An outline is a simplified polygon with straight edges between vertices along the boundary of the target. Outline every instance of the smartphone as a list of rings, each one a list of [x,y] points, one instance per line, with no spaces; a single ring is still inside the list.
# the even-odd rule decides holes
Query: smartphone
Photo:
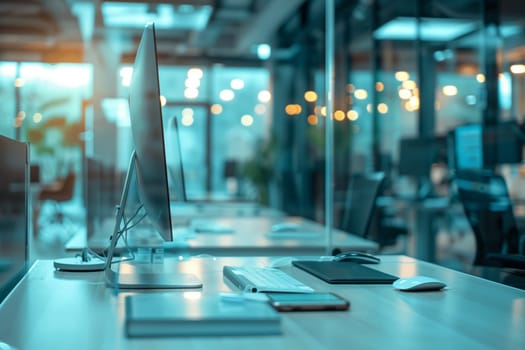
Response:
[[[278,311],[316,311],[339,310],[348,310],[350,306],[350,302],[342,297],[334,293],[324,292],[315,292],[313,293],[267,293],[267,296],[271,305]]]

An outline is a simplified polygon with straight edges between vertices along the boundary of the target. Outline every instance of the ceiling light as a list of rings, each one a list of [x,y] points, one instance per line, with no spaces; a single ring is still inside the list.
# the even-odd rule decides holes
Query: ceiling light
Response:
[[[464,19],[440,18],[420,18],[420,19],[409,17],[398,17],[377,28],[374,33],[374,38],[380,40],[414,40],[418,38],[424,41],[446,41],[453,40],[476,29],[476,22]]]
[[[184,5],[176,6],[169,4],[158,4],[154,6],[145,3],[121,2],[105,2],[101,5],[104,24],[109,27],[143,28],[146,23],[150,22],[154,22],[157,29],[173,29],[202,30],[206,27],[212,11],[212,7],[208,5],[198,6],[194,6]]]

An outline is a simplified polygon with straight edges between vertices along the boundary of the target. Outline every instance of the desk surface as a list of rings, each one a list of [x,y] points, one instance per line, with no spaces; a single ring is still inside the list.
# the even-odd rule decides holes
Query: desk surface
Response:
[[[57,272],[53,269],[51,261],[38,261],[22,281],[0,307],[0,340],[22,349],[87,349],[287,349],[337,349],[342,348],[354,349],[522,349],[525,343],[525,291],[506,286],[407,257],[385,256],[376,269],[403,277],[421,273],[441,279],[449,285],[447,290],[440,292],[409,293],[396,291],[389,285],[329,285],[302,271],[290,266],[282,267],[285,271],[319,291],[334,291],[349,299],[352,304],[349,312],[323,312],[283,313],[282,335],[275,336],[127,339],[124,333],[124,293],[116,294],[105,286],[102,272],[78,273]],[[230,290],[222,276],[222,265],[227,264],[268,264],[269,258],[203,258],[180,262],[170,259],[164,265],[170,269],[196,273],[205,284],[200,292],[202,296]]]
[[[195,233],[177,238],[175,232],[176,242],[172,248],[182,251],[187,251],[191,254],[209,254],[215,256],[239,256],[300,255],[317,255],[326,254],[326,235],[324,226],[312,221],[295,217],[283,217],[250,216],[246,217],[229,217],[209,219],[195,219],[193,223],[210,221],[234,228],[233,232],[227,233]],[[375,251],[378,247],[378,243],[334,229],[332,233],[333,246],[345,250]],[[300,237],[293,237],[296,232],[269,235],[273,224],[285,222],[298,222],[301,226],[297,233],[304,232]],[[89,239],[89,247],[96,250],[102,250],[107,247],[109,234],[104,235],[100,234]],[[82,250],[86,246],[85,240],[80,239],[68,242],[65,250],[74,251]]]

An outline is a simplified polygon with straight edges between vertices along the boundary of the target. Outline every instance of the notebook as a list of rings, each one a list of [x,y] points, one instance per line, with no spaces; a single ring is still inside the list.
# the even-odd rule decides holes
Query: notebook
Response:
[[[233,301],[221,299],[219,295],[202,295],[198,298],[193,297],[189,298],[185,297],[185,293],[175,292],[177,293],[157,293],[139,294],[126,296],[125,303],[125,320],[126,336],[131,337],[160,337],[183,336],[205,336],[270,335],[281,334],[281,315],[266,302],[254,301]]]
[[[352,262],[317,261],[298,261],[292,261],[293,265],[331,284],[389,284],[398,279],[398,277]]]

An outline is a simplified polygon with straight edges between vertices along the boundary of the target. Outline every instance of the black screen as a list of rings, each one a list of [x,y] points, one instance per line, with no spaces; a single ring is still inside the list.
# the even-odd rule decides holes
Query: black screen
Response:
[[[28,217],[29,217],[28,206],[29,169],[28,158],[28,145],[0,135],[0,169],[2,169],[2,176],[0,176],[0,301],[4,297],[25,272],[27,267]]]

